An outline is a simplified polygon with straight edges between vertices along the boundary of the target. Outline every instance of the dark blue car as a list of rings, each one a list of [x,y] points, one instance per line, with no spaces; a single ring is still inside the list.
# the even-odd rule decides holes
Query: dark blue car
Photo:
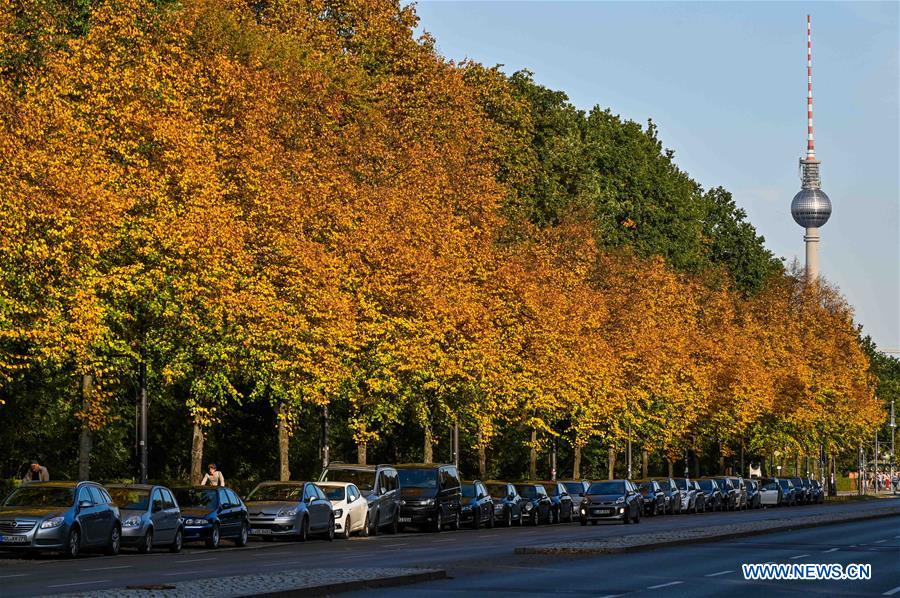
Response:
[[[208,548],[218,548],[221,539],[230,539],[239,547],[245,546],[248,541],[250,527],[247,508],[235,492],[227,487],[194,486],[174,488],[174,493],[184,519],[184,542],[204,542]]]

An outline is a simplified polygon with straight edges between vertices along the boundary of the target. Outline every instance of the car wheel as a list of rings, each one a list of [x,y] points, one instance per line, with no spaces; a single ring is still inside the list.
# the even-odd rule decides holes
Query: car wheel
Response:
[[[153,534],[152,529],[148,529],[141,543],[138,547],[138,552],[142,554],[146,554],[152,551],[153,543]]]
[[[480,510],[479,512],[473,512],[472,530],[478,530],[480,526],[481,520]]]
[[[209,538],[206,541],[206,547],[211,549],[215,549],[219,547],[220,539],[220,533],[219,524],[215,523],[211,529]]]
[[[104,553],[111,556],[118,555],[121,545],[121,531],[118,525],[115,525],[110,534],[109,542]]]
[[[330,519],[328,529],[326,535],[326,539],[330,542],[334,540],[335,536],[335,522],[333,516]]]
[[[397,534],[399,531],[399,514],[397,510],[395,510],[394,515],[392,519],[392,523],[387,527],[387,534]]]
[[[77,558],[80,553],[80,541],[81,543],[79,528],[73,527],[68,534],[64,556],[67,558]]]
[[[433,525],[432,530],[434,533],[438,533],[442,531],[443,523],[442,517],[442,513],[441,509],[438,509],[436,514],[435,521]]]
[[[370,531],[370,536],[377,536],[379,531],[380,521],[380,511],[376,511],[375,520],[373,525]]]
[[[180,527],[176,532],[175,538],[169,548],[169,551],[173,553],[177,553],[181,552],[183,545],[183,531]]]
[[[493,507],[492,507],[489,513],[489,515],[487,525],[488,528],[493,529],[495,526],[495,519],[493,511]]]
[[[369,514],[367,510],[364,524],[360,532],[360,537],[368,537],[370,534],[370,529]]]
[[[350,529],[351,531],[351,520],[348,514],[343,524],[343,529],[342,538],[346,540],[350,538],[351,534]]]
[[[456,531],[460,530],[461,518],[459,511],[458,513],[457,511],[456,516],[454,521],[451,525],[451,530]]]
[[[512,514],[511,509],[507,509],[506,514],[506,520],[505,527],[510,528],[508,527],[512,527],[513,523]]]
[[[301,522],[300,532],[298,540],[302,542],[306,542],[309,537],[309,526],[310,528],[308,517],[304,516]]]
[[[573,514],[574,508],[574,507],[569,509],[568,515],[565,521],[567,523],[572,523],[574,518]]]
[[[249,526],[246,521],[241,524],[241,530],[239,535],[234,541],[235,546],[239,547],[243,547],[247,545],[249,538]]]

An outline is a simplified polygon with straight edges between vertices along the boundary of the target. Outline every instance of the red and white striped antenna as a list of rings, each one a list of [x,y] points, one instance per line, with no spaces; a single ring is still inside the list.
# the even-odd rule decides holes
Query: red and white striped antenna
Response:
[[[815,160],[813,125],[813,106],[812,83],[812,62],[811,39],[811,19],[809,14],[807,17],[807,60],[808,82],[808,95],[807,99],[808,115],[808,130],[807,151],[806,160]]]

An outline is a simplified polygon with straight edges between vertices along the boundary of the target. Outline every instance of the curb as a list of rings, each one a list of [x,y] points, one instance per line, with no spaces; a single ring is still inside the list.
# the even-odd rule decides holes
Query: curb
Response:
[[[900,515],[900,508],[891,508],[891,510],[856,514],[850,514],[839,519],[832,519],[821,521],[787,522],[760,529],[714,533],[695,537],[664,540],[626,546],[563,546],[543,545],[516,547],[513,552],[520,555],[539,554],[545,555],[550,554],[586,555],[591,554],[616,554],[642,551],[674,546],[699,543],[759,535],[775,532],[786,531],[889,517]]]
[[[421,572],[362,580],[357,580],[291,589],[281,591],[246,594],[245,596],[259,596],[267,598],[305,598],[311,596],[322,596],[344,592],[410,585],[423,582],[444,579],[448,577],[445,570],[429,570]]]

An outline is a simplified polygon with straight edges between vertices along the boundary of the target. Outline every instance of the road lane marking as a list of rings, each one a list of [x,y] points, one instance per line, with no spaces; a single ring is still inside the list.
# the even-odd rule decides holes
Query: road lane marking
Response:
[[[875,541],[874,544],[878,544],[883,543],[887,541],[886,539],[882,539],[882,540]]]
[[[407,546],[411,543],[393,543],[391,544],[385,544],[384,547],[394,547],[403,546]]]
[[[899,586],[887,591],[882,594],[884,596],[891,596],[899,592],[900,592],[900,586]]]
[[[794,560],[810,556],[809,554],[800,554],[802,555],[798,555],[790,557],[789,556],[790,560]]]
[[[726,571],[722,571],[710,574],[705,575],[705,577],[715,577],[735,572],[732,570],[724,570]]]
[[[30,574],[29,574],[24,573],[20,574],[0,575],[0,579],[7,578],[11,578],[22,577],[30,575]]]
[[[833,548],[823,551],[825,553],[832,553],[840,550],[840,549],[836,547],[834,548]]]
[[[685,582],[681,581],[674,581],[666,583],[650,586],[646,589],[659,589],[676,585],[682,584]]]
[[[177,572],[163,573],[160,575],[166,576],[170,576],[189,575],[193,575],[196,573],[193,571],[185,571],[181,572]]]
[[[265,557],[274,556],[287,555],[292,553],[286,551],[282,551],[280,552],[265,552],[252,555],[255,557]]]
[[[81,571],[86,572],[94,571],[113,570],[119,569],[134,568],[130,565],[123,565],[121,566],[115,566],[95,568],[81,569]]]
[[[78,582],[62,584],[49,585],[45,587],[52,588],[57,588],[75,586],[95,584],[105,583],[111,580],[94,580],[92,581]]]
[[[217,560],[213,557],[209,558],[192,559],[184,560],[180,560],[174,562],[178,563],[190,563]]]

